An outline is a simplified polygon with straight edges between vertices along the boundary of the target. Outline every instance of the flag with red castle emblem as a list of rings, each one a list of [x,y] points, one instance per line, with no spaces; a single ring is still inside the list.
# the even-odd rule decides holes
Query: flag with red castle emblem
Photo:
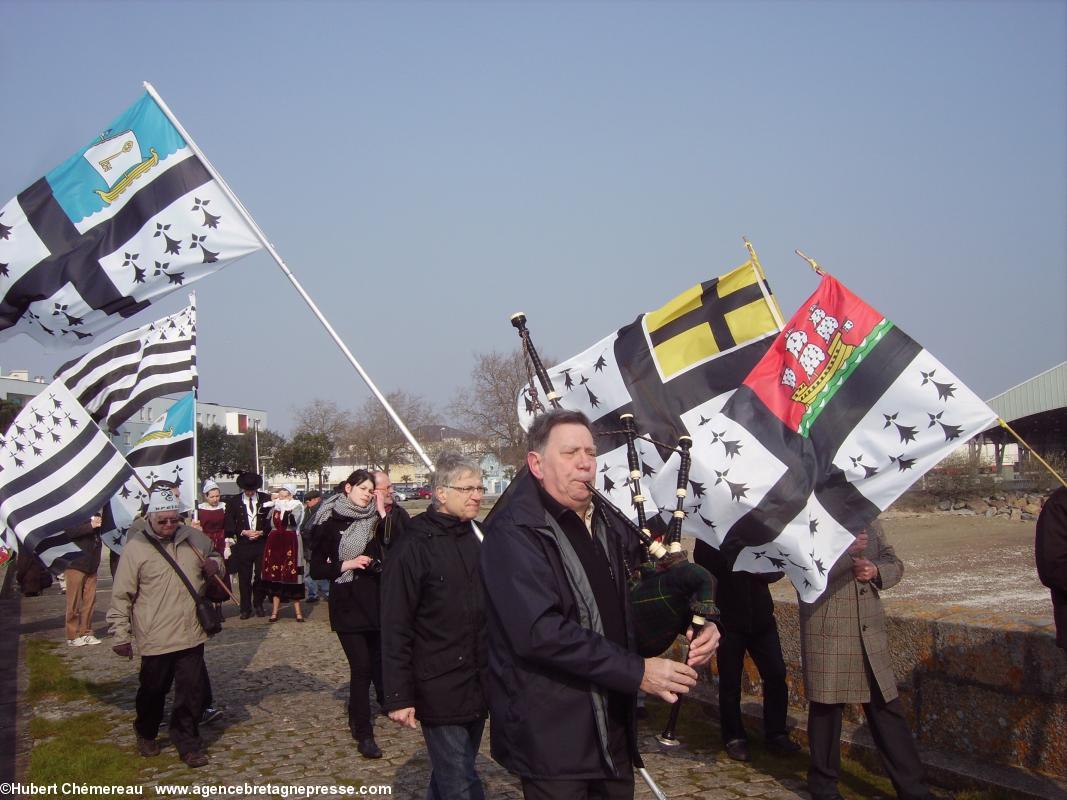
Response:
[[[929,352],[828,274],[736,391],[694,440],[691,482],[701,486],[698,536],[735,558],[735,569],[753,572],[785,571],[806,603],[815,599],[825,587],[828,570],[860,531],[920,477],[954,449],[995,422],[996,414]]]

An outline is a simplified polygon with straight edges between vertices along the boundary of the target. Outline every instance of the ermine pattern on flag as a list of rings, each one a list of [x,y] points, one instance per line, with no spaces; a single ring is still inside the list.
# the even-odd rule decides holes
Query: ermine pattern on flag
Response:
[[[98,138],[0,208],[0,342],[22,331],[51,348],[76,346],[146,308],[154,300],[262,247],[255,233],[148,93],[119,116]]]
[[[22,409],[0,442],[0,525],[13,530],[23,546],[28,547],[48,566],[59,569],[80,552],[63,533],[66,529],[83,523],[100,510],[132,474],[132,469],[61,381],[55,381]]]
[[[195,306],[191,305],[180,311],[111,340],[83,356],[60,367],[54,377],[62,380],[96,421],[107,430],[114,431],[152,399],[193,389],[197,387]]]

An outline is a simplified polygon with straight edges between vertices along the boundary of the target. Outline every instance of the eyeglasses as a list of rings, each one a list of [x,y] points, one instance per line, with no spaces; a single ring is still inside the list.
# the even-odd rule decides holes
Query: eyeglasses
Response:
[[[176,525],[180,523],[180,518],[176,517],[171,517],[167,518],[157,518],[156,523],[160,525]]]
[[[452,489],[464,495],[469,495],[477,493],[484,494],[487,489],[483,486],[455,486],[447,485],[446,488]]]

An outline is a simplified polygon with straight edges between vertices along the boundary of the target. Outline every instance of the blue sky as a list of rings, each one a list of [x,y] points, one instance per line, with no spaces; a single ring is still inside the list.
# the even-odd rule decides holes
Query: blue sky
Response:
[[[523,309],[541,351],[565,359],[673,295],[744,262],[743,235],[751,238],[787,316],[814,290],[818,279],[792,251],[801,248],[939,357],[986,399],[1067,358],[1067,4],[1060,2],[450,3],[234,2],[72,3],[8,0],[0,6],[1,193],[5,202],[90,140],[151,82],[252,213],[298,278],[382,390],[404,389],[442,407],[464,386],[476,351],[511,350],[518,341],[507,317]],[[370,394],[272,260],[261,252],[197,283],[202,399],[268,410],[271,426],[287,432],[292,408],[318,396],[355,410]],[[24,335],[0,348],[0,367],[48,375],[72,353],[50,353]],[[138,318],[139,324],[185,304],[181,291]]]

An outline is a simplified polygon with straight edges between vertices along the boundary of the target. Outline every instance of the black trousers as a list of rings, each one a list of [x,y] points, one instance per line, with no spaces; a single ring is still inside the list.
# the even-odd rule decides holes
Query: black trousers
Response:
[[[232,571],[236,571],[238,576],[240,605],[241,613],[251,613],[254,607],[258,609],[263,605],[266,594],[262,583],[261,574],[265,542],[265,537],[255,542],[241,542],[231,550],[229,565]]]
[[[369,690],[372,681],[374,686],[377,700],[380,706],[383,699],[380,636],[377,631],[336,633],[349,663],[350,671],[350,691],[348,707],[349,725],[353,735],[357,738],[373,737],[373,726],[370,713]]]
[[[872,677],[871,682],[871,702],[862,705],[873,738],[898,797],[902,800],[926,800],[931,796],[922,779],[923,768],[899,698],[886,703]],[[808,734],[811,759],[808,774],[808,788],[814,797],[833,795],[837,790],[840,767],[840,746],[843,704],[825,704],[810,702],[808,717]]]
[[[630,772],[629,779],[597,780],[562,780],[522,779],[523,800],[633,800],[635,788],[633,776]]]
[[[200,750],[202,745],[199,733],[199,722],[203,709],[204,679],[207,673],[204,663],[204,645],[154,656],[142,656],[139,677],[139,688],[135,698],[136,717],[134,725],[137,734],[143,738],[153,740],[157,737],[163,714],[165,701],[173,683],[174,697],[169,725],[170,737],[180,755]]]
[[[717,660],[719,675],[719,709],[723,743],[747,738],[742,722],[741,705],[743,666],[746,651],[751,655],[763,683],[763,721],[765,738],[787,733],[788,688],[786,682],[786,672],[777,627],[773,620],[770,625],[757,632],[741,632],[727,631],[723,633],[717,651]]]

